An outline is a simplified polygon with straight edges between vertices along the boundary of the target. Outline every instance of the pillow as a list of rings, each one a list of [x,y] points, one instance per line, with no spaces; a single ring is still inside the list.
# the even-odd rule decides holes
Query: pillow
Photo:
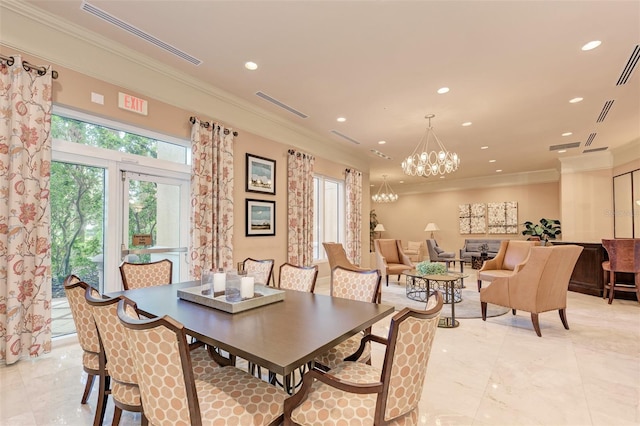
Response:
[[[408,241],[408,250],[417,251],[419,251],[422,243],[420,242]]]
[[[437,253],[440,254],[444,253],[444,250],[437,246],[434,247],[434,248]]]

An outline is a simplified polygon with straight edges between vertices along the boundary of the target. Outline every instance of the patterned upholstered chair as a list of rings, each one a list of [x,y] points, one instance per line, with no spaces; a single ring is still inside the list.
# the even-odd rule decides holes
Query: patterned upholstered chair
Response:
[[[80,345],[83,350],[83,368],[88,376],[81,402],[86,405],[94,383],[95,376],[99,378],[99,390],[94,421],[94,425],[101,425],[104,418],[106,404],[110,383],[110,379],[107,367],[105,354],[101,346],[97,330],[90,307],[87,303],[85,297],[86,291],[92,289],[87,283],[83,282],[75,275],[70,275],[65,280],[63,284],[72,315]]]
[[[159,426],[180,424],[193,425],[211,424],[266,425],[279,424],[282,420],[283,402],[287,395],[284,391],[232,366],[222,367],[198,378],[194,376],[191,357],[184,327],[172,318],[168,317],[140,320],[129,300],[123,299],[118,302],[118,316],[123,326],[132,355],[145,415],[151,424]]]
[[[272,259],[267,259],[259,260],[248,258],[243,261],[243,267],[245,271],[249,274],[253,274],[256,284],[268,285],[271,280],[275,286],[275,280],[272,273],[273,272],[274,260]]]
[[[369,335],[363,338],[360,350],[364,349],[364,342],[376,342],[387,346],[381,370],[375,367],[358,362],[346,361],[339,364],[328,373],[315,369],[304,375],[302,387],[297,393],[285,401],[285,425],[301,424],[334,425],[341,421],[345,424],[370,424],[377,425],[388,424],[397,425],[418,424],[418,405],[422,392],[429,358],[443,303],[441,292],[436,292],[434,306],[424,312],[407,308],[395,314],[391,321],[387,339],[373,335]]]
[[[333,297],[338,297],[366,302],[375,303],[378,297],[381,279],[379,272],[376,270],[360,271],[353,271],[341,267],[337,267],[332,270],[331,290],[330,292]],[[355,353],[360,345],[360,341],[363,336],[371,333],[371,329],[367,328],[363,333],[359,333],[340,343],[328,351],[317,357],[314,361],[321,369],[327,370],[332,369],[346,358]],[[367,344],[364,350],[358,358],[360,362],[370,362],[371,351],[370,344]]]
[[[122,279],[124,290],[148,287],[157,285],[172,284],[172,263],[169,259],[164,259],[156,262],[144,263],[139,264],[124,262],[119,267]]]
[[[318,273],[318,269],[317,265],[309,267],[300,267],[287,263],[283,263],[279,269],[279,274],[278,287],[284,289],[294,290],[313,293],[315,286]]]

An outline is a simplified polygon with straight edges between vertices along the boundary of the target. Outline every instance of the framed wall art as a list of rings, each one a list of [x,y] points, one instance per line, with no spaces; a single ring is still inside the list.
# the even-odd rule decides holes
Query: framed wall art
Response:
[[[275,181],[276,175],[276,161],[247,153],[246,156],[246,192],[253,192],[271,194],[275,195],[276,191]]]
[[[472,204],[463,204],[459,205],[459,230],[460,234],[478,234],[486,232],[486,205],[482,203],[474,203]]]
[[[517,202],[501,202],[499,203],[488,203],[488,234],[518,234],[517,209]]]
[[[275,201],[250,199],[246,199],[246,236],[275,236]]]

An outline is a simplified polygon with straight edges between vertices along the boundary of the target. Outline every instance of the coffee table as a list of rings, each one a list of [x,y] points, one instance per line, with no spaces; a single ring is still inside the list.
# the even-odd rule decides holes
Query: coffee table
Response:
[[[451,317],[441,317],[438,326],[444,328],[454,328],[459,326],[459,322],[455,320],[455,303],[462,301],[462,284],[463,279],[466,275],[454,272],[448,272],[442,275],[422,275],[415,270],[407,270],[402,273],[406,276],[406,293],[408,298],[417,301],[426,302],[431,294],[436,290],[441,290],[443,293],[443,302],[446,304],[451,304]]]

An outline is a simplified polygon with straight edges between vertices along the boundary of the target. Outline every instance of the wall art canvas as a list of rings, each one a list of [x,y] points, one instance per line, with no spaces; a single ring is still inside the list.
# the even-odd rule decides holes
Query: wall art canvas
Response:
[[[471,204],[463,204],[459,205],[459,226],[460,234],[481,234],[486,232],[486,205],[483,203],[473,203]]]
[[[276,161],[246,153],[246,191],[271,194],[275,195],[276,191],[275,181],[276,175]]]
[[[246,236],[271,236],[275,235],[275,201],[250,199],[246,199]]]
[[[498,203],[488,203],[488,234],[518,234],[517,207],[517,202],[500,202]]]

